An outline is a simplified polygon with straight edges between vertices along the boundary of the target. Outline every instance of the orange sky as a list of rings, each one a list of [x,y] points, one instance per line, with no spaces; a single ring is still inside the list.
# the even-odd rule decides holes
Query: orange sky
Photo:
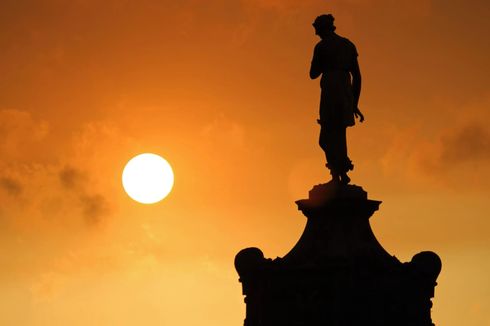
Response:
[[[434,302],[433,318],[437,325],[480,326],[490,324],[490,226],[488,201],[490,182],[490,74],[489,67],[490,3],[485,0],[331,0],[227,0],[137,1],[53,0],[35,1],[1,0],[0,11],[0,325],[242,325],[245,306],[233,264],[234,255],[246,246],[259,246],[269,258],[285,255],[298,239],[306,222],[293,202],[304,197],[313,185],[328,180],[321,149],[317,146],[319,85],[307,77],[312,49],[317,40],[310,22],[319,14],[330,12],[336,17],[337,32],[356,43],[364,80],[360,104],[367,121],[348,130],[349,150],[355,166],[351,179],[383,203],[371,222],[375,233],[387,251],[405,261],[421,250],[434,250],[444,259]],[[141,152],[159,152],[175,169],[175,190],[160,204],[147,206],[131,201],[121,188],[120,176],[126,160]]]

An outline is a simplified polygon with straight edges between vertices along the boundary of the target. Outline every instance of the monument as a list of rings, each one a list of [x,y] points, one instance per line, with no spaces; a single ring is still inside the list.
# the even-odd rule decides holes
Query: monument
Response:
[[[359,186],[351,185],[347,172],[354,168],[347,154],[346,127],[354,125],[355,116],[362,122],[364,117],[358,108],[361,81],[355,46],[348,40],[334,33],[333,15],[321,15],[313,23],[317,35],[322,39],[315,48],[310,75],[313,80],[322,75],[320,109],[320,145],[324,151],[332,178],[330,182],[314,186],[307,199],[297,201],[298,208],[307,218],[305,230],[296,245],[283,258],[266,259],[259,248],[245,248],[235,256],[235,266],[240,278],[246,305],[245,326],[414,326],[432,326],[431,310],[437,278],[441,269],[441,260],[435,253],[427,251],[416,254],[409,262],[403,263],[385,251],[376,239],[368,221],[382,202],[368,199],[367,193]]]

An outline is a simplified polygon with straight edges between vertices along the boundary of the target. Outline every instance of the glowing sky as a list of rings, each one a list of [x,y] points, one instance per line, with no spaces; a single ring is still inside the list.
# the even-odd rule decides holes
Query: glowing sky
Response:
[[[490,181],[490,73],[489,68],[490,2],[483,0],[333,0],[208,0],[156,1],[92,0],[1,0],[0,11],[0,325],[242,325],[245,311],[238,277],[233,268],[233,257],[243,247],[258,246],[271,258],[284,255],[295,244],[306,222],[293,202],[306,196],[313,184],[328,181],[323,154],[317,144],[319,83],[307,79],[312,50],[316,40],[311,23],[317,15],[329,12],[336,17],[337,32],[351,39],[357,46],[363,79],[360,107],[367,121],[348,130],[349,151],[356,168],[351,175],[354,184],[362,185],[372,199],[384,201],[372,220],[373,229],[384,248],[405,262],[421,250],[434,250],[444,260],[432,312],[436,325],[480,326],[490,324],[490,210],[488,205]],[[173,192],[160,203],[149,207],[130,200],[121,187],[121,172],[128,159],[142,152],[159,153],[171,163],[176,177]]]

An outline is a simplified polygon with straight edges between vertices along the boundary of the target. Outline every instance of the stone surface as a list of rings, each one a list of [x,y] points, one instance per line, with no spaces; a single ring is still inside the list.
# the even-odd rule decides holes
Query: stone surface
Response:
[[[245,325],[250,326],[328,325],[425,326],[433,325],[430,316],[431,300],[441,266],[440,258],[432,252],[419,253],[408,263],[403,263],[386,252],[376,239],[369,224],[369,219],[382,202],[367,199],[367,193],[359,186],[328,183],[315,186],[309,193],[309,198],[297,201],[298,208],[308,219],[304,232],[297,243],[287,255],[274,260],[266,259],[259,248],[247,248],[238,253],[235,259],[235,265],[240,277],[247,307]]]

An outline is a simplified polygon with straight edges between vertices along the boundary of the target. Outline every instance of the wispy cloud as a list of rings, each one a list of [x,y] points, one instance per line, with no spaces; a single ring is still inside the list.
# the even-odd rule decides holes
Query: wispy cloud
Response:
[[[110,207],[109,200],[101,194],[90,188],[90,178],[87,172],[85,172],[72,166],[65,166],[58,171],[58,178],[63,190],[73,195],[77,198],[77,206],[79,206],[83,218],[88,226],[94,226],[102,222],[104,218],[110,213]]]
[[[109,211],[109,207],[108,200],[103,196],[99,194],[95,194],[91,195],[84,194],[79,197],[80,198],[80,202],[82,206],[82,210],[84,219],[87,225],[95,225],[99,224]]]
[[[83,185],[86,179],[86,175],[84,175],[81,171],[74,168],[70,166],[66,166],[59,171],[59,179],[63,187],[68,190],[80,189]]]
[[[441,160],[444,164],[452,165],[455,164],[476,163],[490,160],[490,128],[484,125],[480,122],[473,122],[465,125],[460,128],[455,130],[450,134],[446,136],[442,139]]]
[[[21,194],[23,189],[22,185],[18,181],[8,177],[1,177],[0,180],[0,187],[10,195],[15,196],[17,196]]]

